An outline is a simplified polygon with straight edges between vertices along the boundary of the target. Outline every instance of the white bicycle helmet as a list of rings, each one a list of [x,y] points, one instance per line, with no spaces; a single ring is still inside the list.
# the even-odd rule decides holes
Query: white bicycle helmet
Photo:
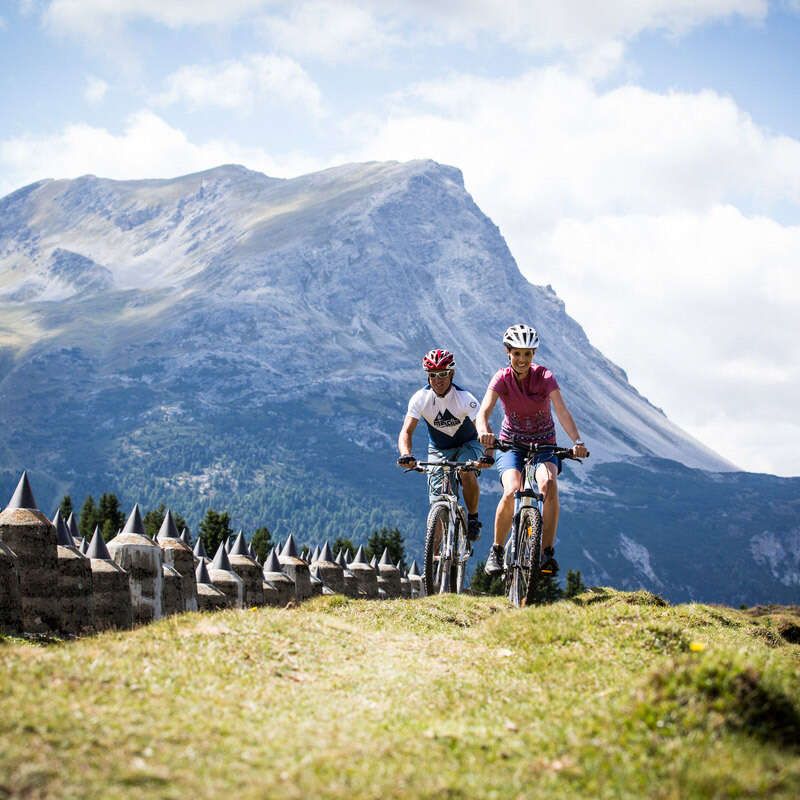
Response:
[[[503,338],[503,344],[510,348],[523,349],[536,349],[539,345],[539,338],[537,332],[533,327],[523,324],[516,324],[508,328],[505,332]]]

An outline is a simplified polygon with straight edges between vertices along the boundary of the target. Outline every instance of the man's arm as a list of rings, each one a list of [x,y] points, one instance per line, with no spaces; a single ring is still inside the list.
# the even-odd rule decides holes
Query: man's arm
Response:
[[[561,395],[560,390],[554,390],[549,396],[558,419],[568,436],[576,443],[580,440],[580,435],[576,424]],[[586,449],[582,442],[580,445],[576,444],[573,448],[576,456],[580,458],[586,456]]]
[[[401,457],[411,455],[412,451],[412,441],[413,433],[418,423],[418,419],[409,415],[404,418],[404,422],[398,438],[398,449]]]

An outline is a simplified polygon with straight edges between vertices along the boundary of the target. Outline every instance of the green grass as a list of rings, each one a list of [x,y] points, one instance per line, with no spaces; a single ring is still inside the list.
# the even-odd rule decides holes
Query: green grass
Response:
[[[792,609],[750,614],[723,607],[662,605],[653,595],[602,590],[548,606],[515,611],[501,599],[453,596],[378,603],[324,597],[290,610],[265,609],[182,615],[133,631],[49,644],[0,638],[0,797],[110,798],[327,797],[413,798],[618,797],[643,798],[744,797],[800,797],[800,647],[783,636],[800,622]]]

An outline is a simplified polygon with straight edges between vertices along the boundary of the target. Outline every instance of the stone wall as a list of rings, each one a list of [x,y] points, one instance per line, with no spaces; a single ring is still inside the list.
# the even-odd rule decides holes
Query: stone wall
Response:
[[[123,530],[106,544],[97,528],[84,554],[74,543],[74,518],[69,525],[57,514],[52,523],[37,507],[25,472],[8,506],[0,514],[0,634],[38,634],[72,636],[110,629],[124,629],[186,611],[250,607],[264,605],[287,606],[321,593],[364,598],[420,596],[416,564],[409,575],[390,563],[387,551],[376,568],[367,563],[362,546],[354,558],[343,552],[334,555],[327,543],[303,559],[293,537],[270,553],[262,567],[240,533],[228,552],[222,542],[213,561],[208,561],[200,540],[192,553],[187,536],[177,534],[170,510],[155,540],[145,533],[138,505],[133,508]]]

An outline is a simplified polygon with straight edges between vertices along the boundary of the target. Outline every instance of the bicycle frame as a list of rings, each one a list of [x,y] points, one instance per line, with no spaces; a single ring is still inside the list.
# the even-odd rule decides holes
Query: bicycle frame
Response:
[[[517,605],[524,605],[539,577],[541,548],[542,544],[542,525],[544,498],[536,486],[535,472],[539,464],[535,462],[538,453],[551,453],[560,459],[579,460],[571,449],[560,447],[556,445],[542,445],[511,441],[497,441],[496,446],[505,451],[516,449],[523,451],[524,459],[524,471],[522,489],[515,492],[515,508],[511,529],[505,543],[504,564],[506,591],[511,602]],[[527,538],[525,540],[524,554],[518,553],[518,542],[522,542],[523,533],[522,528],[524,518],[528,518]],[[526,514],[525,510],[535,505],[537,510],[535,516],[530,513]]]
[[[465,470],[478,471],[468,462],[462,462],[444,460],[433,462],[417,462],[416,471],[426,472],[432,469],[441,469],[443,474],[442,492],[433,498],[428,515],[429,525],[432,518],[435,520],[437,506],[447,509],[447,526],[438,545],[436,559],[436,569],[432,583],[437,593],[460,592],[466,569],[466,563],[472,551],[466,538],[467,524],[466,514],[459,500],[460,471]],[[455,587],[452,586],[451,574],[455,566]],[[467,546],[460,546],[462,537]]]
[[[544,496],[538,490],[535,478],[535,470],[540,465],[532,463],[536,455],[532,454],[529,461],[526,457],[523,479],[523,489],[515,492],[514,518],[505,543],[506,551],[511,550],[511,564],[515,566],[516,553],[514,552],[515,538],[515,533],[518,527],[522,509],[536,504],[541,515],[543,511]]]
[[[451,591],[450,581],[451,569],[455,560],[460,558],[464,565],[469,557],[469,551],[462,556],[456,552],[456,521],[459,517],[464,530],[466,530],[467,522],[464,510],[459,501],[458,488],[460,484],[459,476],[454,467],[444,463],[429,468],[440,468],[443,473],[442,493],[433,500],[431,507],[437,504],[446,504],[448,508],[448,524],[443,548],[440,550],[439,563],[436,583],[439,587],[439,593],[447,593]],[[451,480],[455,485],[451,488]]]

